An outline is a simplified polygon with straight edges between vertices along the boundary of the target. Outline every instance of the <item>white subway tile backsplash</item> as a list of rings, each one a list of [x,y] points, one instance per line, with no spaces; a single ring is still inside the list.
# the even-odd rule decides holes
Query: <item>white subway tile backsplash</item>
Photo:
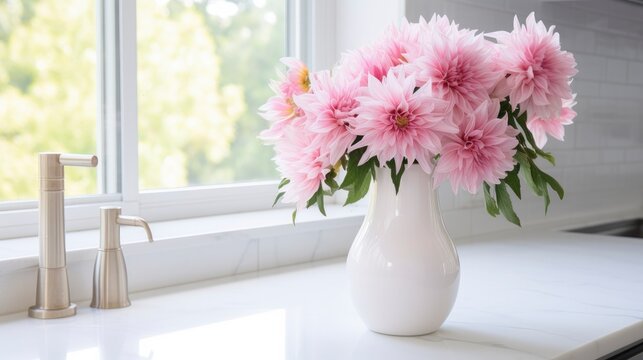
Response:
[[[601,152],[601,161],[605,163],[621,163],[625,161],[625,151],[622,149],[603,149]]]
[[[577,66],[579,73],[576,78],[580,80],[596,80],[601,81],[605,79],[605,75],[607,64],[607,58],[600,56],[583,53],[576,53],[574,55],[577,62]]]
[[[574,49],[575,50],[590,52],[595,52],[595,45],[596,41],[595,38],[595,33],[589,30],[575,29],[576,35],[574,39],[575,44],[570,44],[571,46],[570,50]],[[562,46],[567,49],[567,45],[563,43]]]
[[[642,94],[643,88],[642,86],[625,84],[621,83],[614,83],[604,82],[600,84],[600,96],[604,98],[619,99],[630,99],[635,100],[640,99]]]
[[[503,11],[506,9],[506,5],[505,0],[488,0],[484,2],[484,6],[487,8],[492,8],[499,11]],[[464,4],[474,5],[478,5],[480,2],[477,0],[461,0],[460,2]]]
[[[503,216],[492,217],[487,214],[484,208],[481,208],[469,210],[471,214],[471,230],[472,234],[476,234],[493,232],[506,230],[510,229],[514,227],[514,225],[505,220]],[[453,228],[454,227],[446,227],[451,233]],[[515,204],[519,207],[521,205]],[[525,218],[521,211],[523,218]]]
[[[567,167],[596,164],[602,153],[598,149],[571,150],[563,150],[554,152],[557,162],[558,167],[551,169],[553,170],[549,172],[557,171],[561,171],[557,169],[560,167]]]
[[[599,130],[602,140],[601,145],[609,147],[630,147],[638,145],[638,124],[627,122],[613,122],[609,123],[599,123]]]
[[[586,96],[591,97],[596,97],[600,96],[600,82],[594,81],[585,80],[578,78],[573,80],[573,89],[579,96],[584,97]]]
[[[585,119],[577,119],[576,123],[572,125],[576,132],[576,147],[580,149],[593,148],[597,147],[602,142],[601,136],[598,131],[598,124],[590,122],[584,122],[583,120],[588,121]]]
[[[575,148],[575,140],[576,134],[574,130],[574,125],[564,127],[565,128],[564,141],[560,141],[556,139],[552,138],[549,139],[546,145],[546,149],[557,154],[560,150],[571,149]]]
[[[595,44],[594,32],[565,25],[557,24],[556,29],[560,35],[561,46],[568,51],[574,52],[579,51],[587,53],[593,52]]]
[[[595,39],[595,53],[604,56],[612,57],[617,56],[617,43],[615,40],[615,36],[606,32],[596,32]]]
[[[640,148],[630,149],[629,149],[625,151],[625,161],[628,162],[643,162],[643,147]],[[642,181],[643,183],[643,179],[639,179]]]
[[[630,61],[628,64],[627,74],[628,82],[635,84],[643,84],[643,62],[634,61]]]
[[[616,113],[621,117],[616,120],[623,121],[633,123],[637,123],[639,122],[638,118],[641,116],[640,109],[641,105],[639,99],[633,99],[629,100],[618,100],[612,104],[611,103],[611,108],[614,108]]]
[[[556,177],[566,189],[565,201],[552,200],[549,217],[544,217],[542,200],[530,194],[527,186],[523,185],[523,200],[514,204],[523,221],[534,223],[553,221],[558,218],[642,208],[643,202],[643,21],[643,8],[617,1],[539,2],[528,0],[505,0],[503,4],[497,0],[407,0],[407,16],[415,19],[420,13],[429,18],[435,6],[466,26],[488,31],[500,29],[511,30],[513,14],[517,14],[522,21],[531,10],[548,25],[555,25],[560,34],[562,47],[574,53],[579,71],[572,85],[578,103],[575,109],[578,114],[573,125],[566,127],[565,143],[550,139],[545,149],[552,152],[557,159],[557,167],[552,167],[542,163],[541,167]],[[513,226],[500,217],[493,220],[486,213],[481,195],[470,196],[462,192],[455,197],[442,185],[440,193],[445,214],[445,223],[454,236],[474,235],[479,233],[508,229]]]
[[[472,210],[468,209],[461,209],[456,211],[443,211],[443,218],[445,226],[448,230],[450,235],[455,238],[467,236],[472,235],[471,220],[472,214]],[[474,211],[480,210],[477,207]]]
[[[619,37],[616,41],[616,46],[617,54],[615,55],[628,59],[637,59],[637,53],[638,39],[635,39],[627,37]]]
[[[618,17],[608,17],[608,29],[611,31],[620,35],[624,35],[629,37],[638,35],[639,27],[639,21],[635,21],[622,18]]]
[[[450,184],[446,183],[441,185],[438,189],[438,195],[441,209],[446,211],[451,210],[455,208],[455,196],[451,189]]]
[[[586,150],[575,150],[574,162],[575,163],[571,165],[587,165],[596,164],[598,160],[600,155],[600,151],[595,149],[588,149]]]
[[[562,4],[544,4],[543,15],[541,16],[546,16],[550,20],[550,24],[546,24],[549,26],[554,23],[557,26],[564,24],[574,24],[575,21],[585,21],[586,13],[580,12],[579,13],[578,9],[566,4],[560,3]]]
[[[465,191],[461,190],[459,192],[455,197],[455,208],[459,209],[468,208],[473,208],[480,207],[484,205],[484,201],[482,189],[476,194],[471,194]]]
[[[627,80],[628,69],[628,65],[627,61],[619,59],[611,58],[607,60],[606,77],[607,81],[620,82],[626,82]]]

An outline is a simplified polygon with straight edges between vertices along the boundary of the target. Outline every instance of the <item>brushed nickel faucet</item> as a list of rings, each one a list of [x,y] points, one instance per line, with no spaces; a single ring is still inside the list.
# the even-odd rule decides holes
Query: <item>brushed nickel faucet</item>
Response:
[[[120,243],[120,225],[138,226],[144,228],[149,242],[153,241],[152,233],[147,222],[139,217],[121,215],[121,207],[101,207],[100,212],[101,221],[100,238],[100,244],[95,263],[93,282],[93,291],[91,307],[104,309],[128,307],[131,303],[128,294],[128,283],[126,266]]]
[[[76,305],[70,302],[69,287],[66,264],[64,205],[64,166],[96,167],[98,162],[97,156],[92,155],[49,153],[39,153],[40,188],[39,207],[39,237],[40,245],[39,264],[36,297],[36,304],[29,308],[28,313],[30,317],[45,319],[68,317],[76,314]]]

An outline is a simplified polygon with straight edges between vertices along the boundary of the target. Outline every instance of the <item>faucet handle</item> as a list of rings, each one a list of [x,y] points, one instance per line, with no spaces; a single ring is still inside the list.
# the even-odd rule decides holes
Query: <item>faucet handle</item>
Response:
[[[134,226],[142,227],[145,231],[147,236],[148,242],[154,242],[151,230],[148,223],[143,218],[134,216],[127,216],[119,215],[116,220],[117,223],[121,225]]]
[[[91,167],[96,167],[98,163],[98,159],[96,155],[76,154],[60,154],[59,159],[59,163],[64,166],[70,166]]]
[[[39,155],[39,169],[41,184],[41,189],[47,191],[55,191],[64,190],[64,166],[71,166],[96,167],[98,163],[98,159],[95,155],[75,154],[64,154],[53,152],[41,152]]]

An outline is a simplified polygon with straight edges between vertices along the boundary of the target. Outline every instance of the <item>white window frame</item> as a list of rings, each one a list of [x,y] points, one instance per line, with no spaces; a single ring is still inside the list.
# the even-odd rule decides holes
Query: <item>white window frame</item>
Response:
[[[109,205],[123,206],[123,213],[145,217],[149,221],[155,221],[269,209],[276,193],[277,180],[220,185],[139,191],[138,134],[136,8],[136,1],[126,0],[97,0],[97,21],[99,56],[97,73],[100,79],[98,119],[97,153],[100,161],[108,160],[99,171],[98,177],[100,189],[109,193],[66,198],[65,205],[66,227],[70,231],[98,228],[98,207]],[[288,36],[286,40],[288,53],[305,61],[312,69],[327,68],[335,62],[335,15],[336,4],[334,0],[286,0],[287,4]],[[0,202],[0,239],[35,236],[38,230],[38,202],[34,200]],[[119,175],[110,178],[107,173]]]

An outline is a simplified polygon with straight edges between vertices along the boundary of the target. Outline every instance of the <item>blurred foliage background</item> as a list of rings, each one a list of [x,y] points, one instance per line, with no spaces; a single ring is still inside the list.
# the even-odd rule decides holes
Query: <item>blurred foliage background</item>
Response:
[[[267,83],[274,75],[275,64],[285,53],[285,0],[137,0],[139,156],[139,182],[141,190],[227,183],[277,178],[277,174],[270,160],[273,154],[255,138],[267,123],[257,115],[257,108],[271,95]],[[37,198],[37,152],[44,151],[95,153],[98,133],[96,11],[95,2],[86,0],[0,0],[0,201]],[[70,168],[66,170],[68,195],[98,193],[96,171]]]

